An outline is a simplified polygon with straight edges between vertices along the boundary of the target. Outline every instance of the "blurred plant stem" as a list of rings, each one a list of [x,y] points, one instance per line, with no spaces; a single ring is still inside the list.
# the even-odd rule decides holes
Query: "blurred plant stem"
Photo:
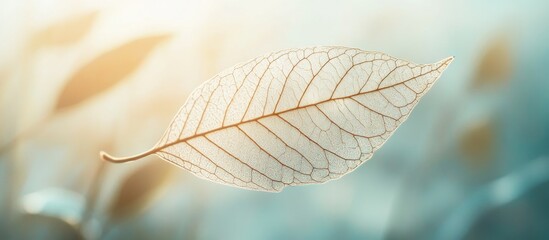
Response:
[[[91,179],[90,185],[86,194],[85,195],[87,200],[85,208],[83,212],[80,224],[78,226],[79,231],[83,232],[85,227],[89,224],[93,217],[93,213],[96,209],[97,201],[100,195],[101,189],[103,182],[105,173],[108,167],[106,161],[100,161]]]
[[[110,163],[101,159],[98,154],[100,163],[97,170],[95,175],[91,180],[91,184],[90,189],[88,193],[88,206],[86,206],[86,209],[82,223],[84,224],[91,219],[93,213],[96,208],[97,199],[98,199],[101,193],[101,187],[103,184],[103,179],[106,171]],[[116,140],[120,134],[122,127],[120,121],[115,121],[111,134],[112,134],[111,139],[109,139],[104,149],[113,150]],[[100,231],[97,239],[105,239],[112,229],[114,225],[112,221],[110,216],[107,216],[104,221],[100,223]],[[129,89],[125,89],[122,94],[128,96],[125,98],[125,103],[121,105],[121,109],[119,113],[124,116],[127,116],[127,112],[131,105],[131,95],[132,91]]]

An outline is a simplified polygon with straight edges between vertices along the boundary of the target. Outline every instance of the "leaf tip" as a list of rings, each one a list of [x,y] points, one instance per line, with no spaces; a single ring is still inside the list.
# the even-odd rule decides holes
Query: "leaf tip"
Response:
[[[442,59],[443,64],[449,65],[455,58],[455,56],[453,55],[449,57],[448,57],[443,60]]]
[[[435,64],[436,68],[441,72],[445,70],[450,64],[453,60],[454,60],[455,56],[452,56],[445,58],[441,60],[436,63]]]

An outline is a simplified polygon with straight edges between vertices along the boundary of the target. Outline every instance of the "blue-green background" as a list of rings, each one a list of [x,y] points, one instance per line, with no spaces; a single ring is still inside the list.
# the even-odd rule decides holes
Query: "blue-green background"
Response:
[[[6,143],[18,130],[31,126],[48,112],[68,76],[84,62],[108,48],[137,36],[161,30],[174,33],[174,38],[155,52],[139,71],[77,109],[53,119],[37,135],[22,141],[12,153],[0,156],[0,238],[19,239],[23,232],[46,239],[64,229],[44,220],[28,224],[20,219],[27,211],[22,207],[25,197],[54,188],[67,190],[86,197],[99,161],[96,154],[107,147],[117,155],[132,154],[154,145],[190,91],[212,75],[236,63],[274,50],[319,45],[339,45],[379,51],[419,63],[431,63],[452,55],[456,58],[406,121],[379,151],[365,164],[339,180],[320,185],[288,188],[277,194],[245,191],[200,180],[179,168],[165,188],[145,209],[119,221],[110,221],[105,239],[470,239],[549,239],[549,2],[545,1],[234,1],[123,1],[119,3],[84,1],[17,1],[1,0],[0,24],[2,77],[1,139]],[[101,14],[89,35],[76,45],[42,50],[29,61],[18,60],[30,32],[72,12],[84,12],[98,8]],[[87,236],[99,236],[109,216],[108,205],[123,181],[140,163],[108,166],[93,213]],[[66,211],[79,213],[82,208],[65,194],[41,196],[57,204],[50,215]],[[501,58],[504,74],[488,81],[479,73],[483,61],[496,61]],[[465,140],[481,146],[482,157],[468,154]],[[20,174],[21,184],[13,184],[9,174]],[[19,172],[14,172],[7,162],[17,162]],[[153,157],[142,161],[163,163]],[[501,54],[490,58],[489,51]],[[147,102],[154,107],[141,108]],[[16,193],[9,198],[8,189]]]

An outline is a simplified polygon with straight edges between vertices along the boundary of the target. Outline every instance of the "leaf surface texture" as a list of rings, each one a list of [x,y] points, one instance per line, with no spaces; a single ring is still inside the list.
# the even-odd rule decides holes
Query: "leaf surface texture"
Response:
[[[408,116],[413,108],[454,58],[450,57],[434,64],[419,65],[392,57],[382,53],[342,47],[316,47],[310,48],[285,50],[265,55],[225,70],[196,88],[177,114],[164,135],[151,151],[162,158],[190,171],[199,177],[223,184],[254,190],[278,192],[287,186],[326,182],[340,177],[350,172],[372,156]]]

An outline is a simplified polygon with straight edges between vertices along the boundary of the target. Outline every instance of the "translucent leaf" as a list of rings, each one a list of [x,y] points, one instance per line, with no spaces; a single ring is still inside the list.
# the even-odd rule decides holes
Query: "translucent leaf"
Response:
[[[104,53],[85,65],[72,76],[64,87],[58,99],[55,109],[59,110],[67,108],[79,103],[106,90],[125,78],[139,68],[141,64],[157,45],[169,38],[169,35],[157,35],[153,36],[149,36],[137,39],[124,44]]]
[[[312,48],[286,50],[268,54],[225,70],[203,84],[194,91],[175,117],[165,134],[154,148],[142,154],[126,158],[114,158],[102,152],[103,159],[118,162],[132,161],[151,154],[155,154],[201,177],[215,182],[248,189],[264,191],[280,191],[286,186],[319,183],[338,178],[350,172],[372,156],[407,117],[419,100],[430,88],[454,58],[450,57],[433,64],[419,65],[392,57],[382,53],[342,47],[316,47]]]

